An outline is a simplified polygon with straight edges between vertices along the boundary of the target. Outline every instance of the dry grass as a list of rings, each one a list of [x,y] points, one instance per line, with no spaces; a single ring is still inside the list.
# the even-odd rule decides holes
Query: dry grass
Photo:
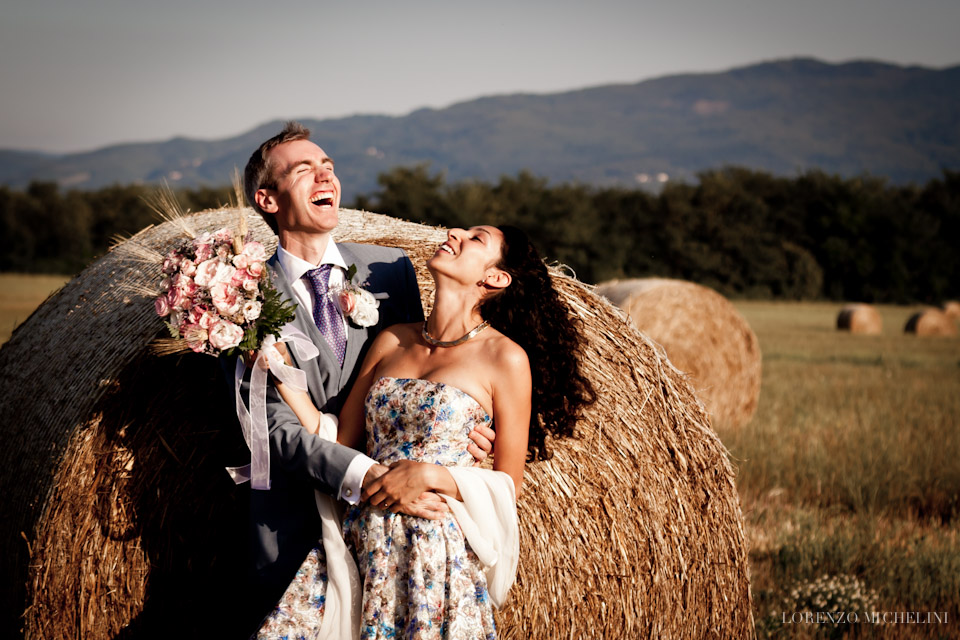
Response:
[[[880,611],[949,611],[951,626],[905,625],[851,629],[867,637],[956,637],[960,600],[960,540],[957,533],[960,496],[960,338],[927,340],[895,331],[876,336],[839,334],[834,328],[838,304],[742,302],[736,304],[758,334],[764,354],[763,394],[755,417],[739,431],[719,432],[739,470],[737,482],[747,522],[756,613],[761,637],[814,637],[815,625],[783,625],[784,596],[792,584],[824,575],[855,575],[880,594]],[[902,327],[914,309],[878,305],[885,327]],[[820,634],[844,631],[820,628]]]
[[[70,278],[66,276],[52,275],[40,275],[5,273],[0,273],[0,345],[7,341],[15,328],[30,316],[33,311],[46,299],[66,283]]]

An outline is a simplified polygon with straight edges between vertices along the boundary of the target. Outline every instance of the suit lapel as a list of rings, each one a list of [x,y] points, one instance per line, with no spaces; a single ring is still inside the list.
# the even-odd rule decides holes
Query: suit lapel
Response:
[[[348,319],[347,324],[347,347],[341,374],[341,385],[346,384],[355,368],[360,354],[368,336],[368,328],[360,327]],[[348,267],[352,264],[357,266],[357,272],[353,279],[354,283],[361,284],[369,277],[368,265],[358,259],[349,246],[337,244],[337,246],[345,263]]]

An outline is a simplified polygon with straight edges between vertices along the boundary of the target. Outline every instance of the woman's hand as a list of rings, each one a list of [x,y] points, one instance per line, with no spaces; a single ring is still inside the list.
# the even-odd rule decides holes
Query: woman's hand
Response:
[[[435,486],[434,477],[437,470],[443,468],[436,465],[406,460],[399,460],[390,465],[390,470],[363,487],[362,498],[370,504],[395,513],[410,513],[417,508],[418,500],[422,507],[424,493],[431,491]]]

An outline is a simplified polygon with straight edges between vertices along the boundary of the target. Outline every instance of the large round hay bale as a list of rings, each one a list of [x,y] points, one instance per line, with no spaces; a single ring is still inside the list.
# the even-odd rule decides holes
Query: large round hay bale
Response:
[[[949,317],[956,321],[960,319],[960,302],[956,301],[947,301],[942,305],[942,309],[945,314]]]
[[[848,331],[855,334],[878,335],[882,333],[882,318],[873,306],[866,304],[851,304],[843,307],[837,316],[837,329]]]
[[[37,310],[0,351],[5,391],[0,397],[3,499],[2,636],[51,639],[186,636],[237,637],[230,624],[239,618],[233,584],[243,560],[246,489],[233,486],[222,466],[243,462],[245,452],[216,360],[203,356],[153,358],[146,350],[159,325],[146,290],[156,285],[157,269],[136,259],[169,246],[179,232],[173,223],[143,230],[93,264]],[[518,582],[497,618],[501,638],[680,637],[744,638],[753,632],[747,551],[740,508],[729,458],[689,386],[654,344],[630,326],[625,316],[574,278],[552,272],[562,296],[584,323],[590,340],[582,361],[600,397],[571,439],[555,442],[553,460],[530,464],[520,502],[521,554]],[[433,290],[422,264],[444,237],[443,231],[374,214],[343,211],[337,239],[402,246],[411,254],[427,301]],[[191,215],[191,225],[200,232],[232,224],[237,212],[226,210]],[[271,248],[277,241],[267,227],[251,214],[253,235]]]
[[[726,298],[711,289],[689,282],[670,279],[649,278],[607,282],[597,285],[597,291],[625,311],[636,326],[664,348],[669,359],[678,369],[689,374],[691,383],[717,427],[737,427],[749,421],[756,409],[761,386],[762,360],[758,339],[745,319]]]
[[[909,318],[904,328],[904,332],[926,337],[933,337],[956,336],[958,332],[955,321],[944,312],[934,308],[928,308],[915,313]]]

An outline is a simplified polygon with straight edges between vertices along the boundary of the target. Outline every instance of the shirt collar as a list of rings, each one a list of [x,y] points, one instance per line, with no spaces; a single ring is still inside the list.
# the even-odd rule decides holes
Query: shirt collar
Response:
[[[309,271],[323,264],[330,264],[346,270],[347,266],[335,242],[331,239],[328,243],[324,253],[319,263],[315,265],[286,251],[282,246],[278,246],[278,260],[289,282],[296,282]]]

